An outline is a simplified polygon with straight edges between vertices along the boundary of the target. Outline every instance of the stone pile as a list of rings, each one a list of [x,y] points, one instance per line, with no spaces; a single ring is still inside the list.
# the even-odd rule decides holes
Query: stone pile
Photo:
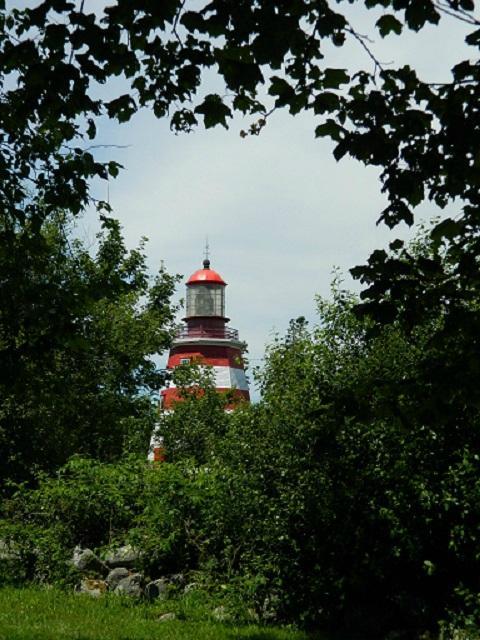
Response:
[[[107,554],[103,560],[90,549],[77,546],[73,551],[72,564],[83,576],[75,591],[81,593],[86,593],[94,597],[98,597],[107,592],[133,597],[144,597],[150,600],[165,600],[174,586],[184,586],[184,577],[180,574],[164,577],[151,581],[147,581],[143,573],[138,570],[140,562],[140,555],[131,545],[125,545]]]

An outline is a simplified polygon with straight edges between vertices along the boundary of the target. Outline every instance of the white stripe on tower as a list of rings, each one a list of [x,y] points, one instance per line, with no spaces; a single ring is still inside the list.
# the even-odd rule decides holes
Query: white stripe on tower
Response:
[[[229,367],[215,366],[213,368],[215,375],[216,388],[235,388],[241,390],[248,391],[248,385],[245,373],[243,369]]]
[[[215,386],[218,389],[224,389],[235,388],[242,391],[248,391],[249,389],[247,379],[243,369],[235,368],[224,366],[213,366],[212,369],[213,369]],[[177,388],[177,386],[174,382],[170,382],[168,388]]]

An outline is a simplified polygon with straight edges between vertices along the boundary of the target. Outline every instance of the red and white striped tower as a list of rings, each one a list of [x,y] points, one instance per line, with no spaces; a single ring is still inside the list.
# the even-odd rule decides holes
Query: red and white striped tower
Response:
[[[178,333],[171,347],[167,368],[173,371],[178,365],[193,362],[212,367],[217,391],[224,392],[232,390],[235,397],[241,400],[249,401],[249,390],[242,358],[242,344],[239,339],[238,331],[227,326],[229,319],[225,314],[225,289],[227,284],[217,272],[210,268],[210,262],[207,256],[203,262],[203,267],[191,275],[187,283],[185,324]],[[178,389],[172,384],[161,392],[163,409],[170,410],[181,399]]]
[[[174,340],[170,352],[167,367],[171,371],[181,364],[196,363],[212,367],[217,391],[221,393],[231,391],[235,400],[249,401],[249,390],[242,357],[243,343],[239,341],[238,331],[227,326],[229,319],[225,315],[225,288],[227,284],[219,274],[210,268],[207,244],[207,256],[203,262],[203,267],[191,275],[187,282],[186,311],[185,323]],[[176,402],[182,401],[181,395],[175,384],[170,383],[169,387],[161,391],[161,404],[164,411],[173,411]],[[149,460],[160,462],[165,461],[165,450],[162,436],[156,431],[151,438]]]

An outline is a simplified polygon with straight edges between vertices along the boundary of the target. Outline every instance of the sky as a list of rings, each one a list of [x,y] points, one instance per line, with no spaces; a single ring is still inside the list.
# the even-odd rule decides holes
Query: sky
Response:
[[[227,281],[227,314],[248,345],[251,365],[261,365],[265,347],[275,332],[284,333],[291,318],[302,316],[315,323],[315,295],[328,296],[334,267],[345,274],[345,285],[357,291],[360,286],[349,278],[348,269],[365,261],[373,249],[384,247],[396,237],[411,238],[411,231],[403,225],[392,231],[375,223],[385,204],[376,170],[345,157],[338,163],[333,159],[331,142],[313,137],[316,121],[313,115],[290,116],[287,112],[275,113],[259,136],[243,138],[238,135],[251,121],[236,117],[228,131],[220,127],[181,135],[171,133],[167,120],[158,120],[148,111],[143,111],[123,126],[107,120],[101,122],[98,143],[122,146],[100,151],[100,157],[116,159],[126,167],[108,186],[108,196],[114,214],[121,222],[128,247],[135,247],[143,235],[149,238],[146,250],[150,270],[156,271],[163,260],[168,271],[187,277],[201,265],[207,235],[212,265]],[[372,48],[381,62],[413,65],[424,80],[448,81],[451,65],[465,57],[463,41],[469,27],[451,18],[444,19],[440,27],[428,27],[420,34],[392,35],[383,40],[370,27],[382,12],[364,14],[355,7],[340,6],[351,13],[351,20],[359,32],[372,36]],[[354,42],[345,47],[327,52],[327,65],[352,69],[371,66],[359,44]],[[92,210],[78,224],[77,235],[92,243],[99,224]],[[428,219],[440,213],[433,206],[421,205],[417,219]],[[91,194],[100,199],[108,198],[105,182],[94,183]],[[184,296],[184,283],[180,285],[177,297]],[[206,77],[207,90],[216,80]]]

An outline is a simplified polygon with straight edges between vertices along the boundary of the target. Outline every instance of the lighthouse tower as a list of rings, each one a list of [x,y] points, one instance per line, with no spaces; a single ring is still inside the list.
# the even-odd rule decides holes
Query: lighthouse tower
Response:
[[[242,349],[244,345],[239,339],[238,331],[227,326],[229,319],[225,314],[225,289],[227,284],[217,272],[210,268],[207,244],[207,256],[203,262],[203,267],[191,275],[186,284],[186,314],[183,325],[173,341],[168,360],[167,368],[171,371],[181,364],[194,363],[211,367],[214,373],[215,386],[219,393],[230,391],[235,399],[249,402],[249,390],[242,358]],[[175,384],[171,382],[167,388],[161,391],[161,405],[163,410],[169,411],[174,410],[175,404],[183,399]],[[162,436],[155,432],[152,436],[150,446],[149,459],[158,462],[165,460],[165,451]]]
[[[177,334],[170,351],[167,368],[172,370],[181,364],[196,363],[209,366],[213,369],[216,389],[220,392],[232,390],[234,397],[249,401],[249,391],[242,359],[242,344],[239,339],[238,331],[228,326],[229,319],[225,314],[225,289],[227,284],[217,272],[210,268],[210,262],[207,256],[203,262],[203,267],[192,274],[186,284],[186,315],[184,319],[184,325]],[[182,400],[176,385],[171,385],[161,392],[163,409],[168,410],[172,409],[175,403]]]

